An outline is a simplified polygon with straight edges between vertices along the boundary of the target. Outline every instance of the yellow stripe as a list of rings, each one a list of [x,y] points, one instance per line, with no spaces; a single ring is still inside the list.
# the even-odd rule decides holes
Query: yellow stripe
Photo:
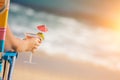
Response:
[[[6,28],[7,26],[8,14],[8,10],[7,8],[4,12],[0,13],[0,28]]]

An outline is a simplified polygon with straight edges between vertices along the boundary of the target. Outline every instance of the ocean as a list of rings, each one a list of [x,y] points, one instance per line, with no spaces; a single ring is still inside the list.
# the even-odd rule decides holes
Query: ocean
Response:
[[[9,22],[10,27],[13,32],[16,36],[20,38],[24,38],[25,36],[24,34],[28,32],[35,33],[39,32],[38,31],[36,27],[37,26],[41,24],[45,24],[48,28],[49,32],[45,33],[45,39],[41,45],[38,50],[46,52],[46,54],[51,56],[56,55],[64,55],[70,58],[71,60],[89,62],[98,65],[104,66],[114,70],[120,70],[120,57],[119,59],[120,53],[120,32],[118,31],[116,31],[102,27],[98,26],[94,27],[92,26],[79,21],[76,19],[68,17],[65,17],[57,15],[43,11],[37,11],[33,9],[28,7],[24,7],[20,5],[13,3],[15,4],[12,3],[10,7]]]

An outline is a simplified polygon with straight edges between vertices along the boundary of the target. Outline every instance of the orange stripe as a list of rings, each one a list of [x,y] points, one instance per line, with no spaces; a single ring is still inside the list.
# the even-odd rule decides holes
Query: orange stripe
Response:
[[[5,28],[7,27],[8,13],[8,9],[7,8],[4,12],[0,13],[0,28]],[[1,27],[1,26],[2,26],[3,27]]]

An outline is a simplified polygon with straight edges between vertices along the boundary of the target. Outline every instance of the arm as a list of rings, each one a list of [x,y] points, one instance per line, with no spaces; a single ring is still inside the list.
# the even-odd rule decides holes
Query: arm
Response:
[[[22,40],[18,38],[15,37],[11,31],[8,25],[7,29],[6,34],[5,46],[5,50],[15,51],[22,52],[35,51],[33,50],[37,49],[40,44],[41,43],[39,39],[35,38],[31,38]],[[23,46],[23,44],[24,44],[24,45]]]

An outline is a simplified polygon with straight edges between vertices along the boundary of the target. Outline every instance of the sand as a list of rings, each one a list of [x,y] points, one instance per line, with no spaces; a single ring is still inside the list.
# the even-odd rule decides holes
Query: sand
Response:
[[[91,63],[76,61],[78,62],[74,61],[73,61],[68,58],[55,56],[42,55],[36,54],[33,56],[33,62],[36,64],[28,64],[24,63],[28,58],[28,54],[20,54],[18,60],[17,60],[13,76],[13,80],[120,80],[120,73],[119,71],[115,71],[108,69],[108,68],[97,65],[95,65]]]

